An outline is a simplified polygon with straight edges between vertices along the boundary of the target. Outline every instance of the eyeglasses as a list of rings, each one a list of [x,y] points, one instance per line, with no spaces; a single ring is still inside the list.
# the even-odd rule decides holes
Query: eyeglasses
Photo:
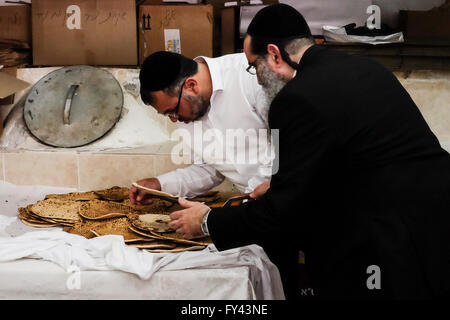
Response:
[[[185,80],[181,86],[179,95],[178,100],[178,102],[174,110],[170,112],[163,114],[171,118],[176,118],[177,120],[179,116],[178,113],[181,99],[184,85],[186,80]]]
[[[246,71],[252,75],[256,75],[256,68],[254,64],[255,63],[249,63],[248,68],[247,66]]]

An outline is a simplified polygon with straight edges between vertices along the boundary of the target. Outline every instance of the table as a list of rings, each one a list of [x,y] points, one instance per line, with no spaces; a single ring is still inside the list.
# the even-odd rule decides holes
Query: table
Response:
[[[248,267],[238,267],[227,269],[164,271],[157,272],[148,280],[142,280],[133,274],[119,271],[85,271],[68,273],[59,266],[51,262],[32,259],[21,259],[16,261],[0,263],[0,299],[19,299],[23,300],[80,299],[87,300],[98,299],[107,300],[111,299],[192,300],[253,300],[257,298],[250,280]]]
[[[239,263],[227,262],[225,252],[217,253],[197,252],[193,259],[180,259],[176,261],[169,260],[162,268],[157,269],[147,280],[141,279],[136,273],[123,271],[115,266],[110,270],[88,270],[66,269],[55,263],[41,259],[23,258],[11,261],[0,256],[0,283],[0,299],[139,299],[192,300],[255,300],[270,296],[274,299],[284,299],[278,270],[265,258],[243,248],[231,249],[238,253],[229,256],[237,258]],[[72,192],[73,190],[33,186],[27,187],[17,186],[4,182],[0,182],[0,240],[15,241],[26,235],[43,230],[51,230],[62,233],[54,228],[33,228],[22,224],[20,220],[15,218],[18,208],[42,199],[45,194]],[[223,254],[222,261],[218,266],[214,261],[206,259],[211,264],[201,265],[196,259],[212,255],[214,258]],[[0,252],[11,248],[0,241]],[[27,240],[26,244],[32,246],[36,244]],[[125,247],[122,239],[116,239]],[[77,236],[84,241],[89,241],[81,236]],[[23,251],[23,246],[17,252]]]

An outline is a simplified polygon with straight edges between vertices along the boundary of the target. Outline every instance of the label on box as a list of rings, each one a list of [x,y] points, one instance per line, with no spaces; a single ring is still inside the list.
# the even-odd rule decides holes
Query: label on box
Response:
[[[164,29],[165,46],[165,50],[167,51],[181,54],[180,30],[178,29]]]

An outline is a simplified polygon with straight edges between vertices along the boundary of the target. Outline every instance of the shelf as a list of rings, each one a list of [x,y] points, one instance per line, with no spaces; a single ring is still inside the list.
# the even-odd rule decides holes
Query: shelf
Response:
[[[351,43],[353,44],[347,44],[325,43],[322,45],[336,50],[343,51],[349,54],[369,57],[379,62],[392,71],[427,70],[450,70],[450,41],[430,42],[432,41],[409,41],[401,44],[385,44],[381,45],[361,44]]]

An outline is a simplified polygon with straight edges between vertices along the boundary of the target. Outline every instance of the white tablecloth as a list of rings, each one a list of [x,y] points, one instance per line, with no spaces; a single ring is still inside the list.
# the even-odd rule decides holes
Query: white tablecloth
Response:
[[[212,245],[202,251],[164,254],[150,253],[125,245],[121,236],[107,236],[89,239],[66,233],[59,228],[41,229],[25,227],[17,218],[17,207],[32,203],[43,198],[46,193],[70,192],[74,190],[34,187],[20,187],[5,183],[0,183],[0,299],[219,299],[285,299],[278,271],[260,247],[255,245],[219,252]]]
[[[148,280],[142,280],[132,274],[119,271],[81,271],[79,279],[79,287],[77,284],[76,273],[68,273],[59,266],[51,262],[33,259],[21,259],[16,261],[0,263],[0,299],[46,299],[50,300],[67,299],[132,299],[199,300],[210,299],[225,300],[229,299],[250,300],[257,298],[250,280],[249,269],[245,267],[237,267],[222,269],[190,269],[178,271],[158,271]]]

